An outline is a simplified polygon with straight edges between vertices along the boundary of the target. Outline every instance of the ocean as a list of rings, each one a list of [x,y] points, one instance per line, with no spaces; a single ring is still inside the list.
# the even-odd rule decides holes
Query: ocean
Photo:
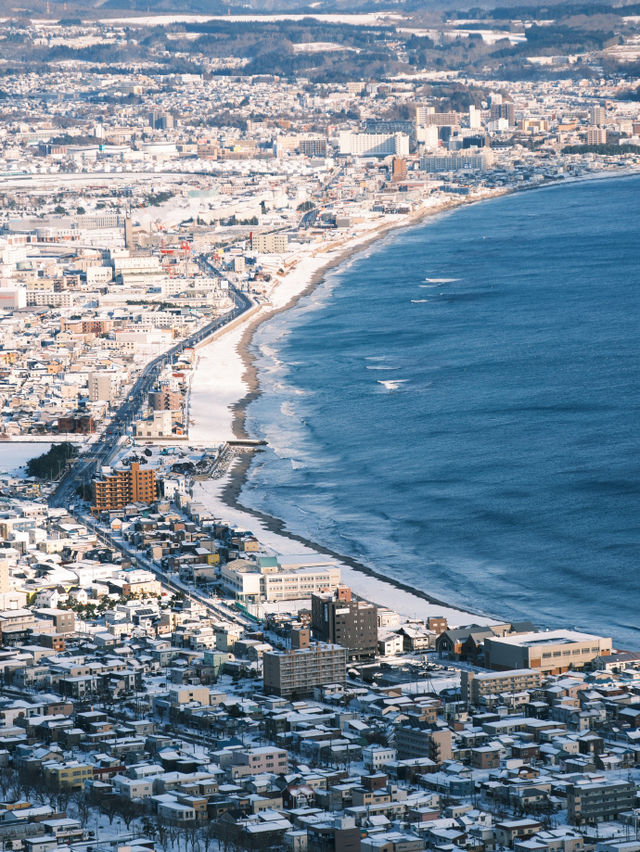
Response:
[[[253,342],[263,394],[247,407],[247,430],[268,442],[268,449],[254,458],[240,498],[243,504],[283,519],[288,529],[457,606],[509,620],[530,619],[543,628],[566,626],[613,636],[619,647],[640,649],[640,417],[640,264],[640,176],[559,185],[467,206],[387,236],[331,272],[314,292],[259,327]]]

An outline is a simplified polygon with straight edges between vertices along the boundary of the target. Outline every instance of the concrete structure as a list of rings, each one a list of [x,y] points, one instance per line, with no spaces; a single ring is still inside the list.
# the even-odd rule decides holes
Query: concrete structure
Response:
[[[141,469],[138,462],[133,462],[129,469],[107,469],[103,478],[94,480],[93,485],[93,511],[97,513],[122,508],[128,504],[134,502],[151,503],[156,499],[157,491],[155,472],[153,469]]]
[[[357,660],[375,657],[377,646],[377,612],[375,606],[367,602],[351,600],[351,590],[346,587],[340,587],[332,594],[312,595],[312,625],[315,638],[323,642],[336,643],[347,648],[349,658]]]
[[[624,811],[631,810],[636,804],[636,787],[633,781],[614,779],[607,779],[603,776],[601,780],[572,784],[567,786],[567,800],[568,816],[570,823],[575,825],[586,824],[597,824],[602,821],[614,818]]]
[[[487,151],[479,152],[474,152],[470,149],[451,153],[427,155],[421,158],[420,162],[420,166],[422,170],[428,173],[434,173],[464,171],[483,171],[490,167],[491,163],[491,156]]]
[[[287,697],[300,697],[312,695],[315,687],[335,683],[344,683],[346,679],[346,649],[337,645],[318,643],[306,648],[302,648],[288,652],[268,652],[263,655],[264,687],[266,693]]]
[[[611,638],[604,638],[569,630],[558,630],[545,632],[528,633],[492,638],[484,638],[485,662],[487,668],[499,671],[534,668],[546,673],[559,674],[571,668],[580,669],[597,657],[611,652],[612,644]]]
[[[288,238],[286,234],[280,233],[271,233],[267,234],[251,234],[251,247],[253,251],[260,253],[285,253],[288,249]]]
[[[113,402],[117,395],[119,386],[119,375],[114,371],[102,371],[89,373],[88,382],[89,399],[93,402],[98,401]]]
[[[542,680],[541,670],[527,669],[517,669],[497,674],[486,672],[477,673],[465,670],[461,671],[461,689],[463,699],[472,704],[479,704],[484,697],[490,695],[497,695],[509,692],[518,692],[539,686]]]
[[[399,760],[403,760],[418,757],[428,757],[438,764],[453,757],[451,730],[447,728],[439,729],[409,725],[402,725],[397,728],[396,735],[396,744]]]
[[[339,135],[339,153],[356,156],[382,156],[395,155],[401,157],[409,156],[409,136],[402,133],[355,133],[351,131],[342,131]]]

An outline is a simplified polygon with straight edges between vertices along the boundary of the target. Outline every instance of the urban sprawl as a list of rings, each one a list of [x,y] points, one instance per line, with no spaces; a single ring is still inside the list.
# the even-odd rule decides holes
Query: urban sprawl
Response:
[[[207,21],[143,18],[58,21],[21,15],[2,23],[3,62],[0,107],[0,451],[33,447],[28,466],[0,474],[0,840],[2,848],[32,852],[208,852],[212,850],[289,850],[293,852],[494,852],[640,852],[640,654],[570,626],[550,630],[533,622],[499,623],[415,599],[423,618],[382,595],[363,595],[337,558],[301,547],[282,550],[208,503],[204,483],[223,482],[235,465],[263,447],[240,429],[195,441],[192,399],[203,353],[232,329],[283,307],[324,267],[387,230],[472,201],[577,178],[637,170],[640,162],[639,19],[625,18],[617,36],[566,51],[536,50],[548,21],[423,23],[384,14],[355,16],[353,28],[381,28],[376,39],[396,64],[364,79],[322,79],[311,71],[286,75],[259,68],[254,52],[212,50]],[[355,62],[369,48],[327,40],[339,17],[284,52],[293,61]],[[527,74],[499,77],[495,47],[518,51]],[[487,51],[472,71],[460,57]]]

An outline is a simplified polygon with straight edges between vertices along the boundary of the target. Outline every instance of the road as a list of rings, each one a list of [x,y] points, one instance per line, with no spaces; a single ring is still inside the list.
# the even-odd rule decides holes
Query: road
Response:
[[[226,622],[231,623],[245,627],[249,621],[234,611],[224,603],[203,595],[196,591],[175,580],[159,568],[157,564],[147,556],[122,539],[100,525],[92,518],[76,511],[75,516],[89,528],[94,531],[100,540],[108,546],[125,554],[139,566],[154,573],[164,586],[173,591],[184,594],[186,598],[204,606],[211,615]]]
[[[106,463],[116,449],[119,441],[133,422],[143,403],[147,393],[152,389],[163,368],[172,361],[186,349],[201,343],[217,331],[234,320],[253,306],[252,299],[230,286],[229,293],[235,304],[234,310],[212,321],[190,336],[176,344],[164,353],[151,361],[144,369],[134,384],[127,399],[122,402],[110,421],[105,427],[98,441],[91,446],[90,454],[80,457],[62,478],[49,498],[49,505],[53,507],[68,507],[76,500],[76,490],[80,484],[88,482],[102,465]]]

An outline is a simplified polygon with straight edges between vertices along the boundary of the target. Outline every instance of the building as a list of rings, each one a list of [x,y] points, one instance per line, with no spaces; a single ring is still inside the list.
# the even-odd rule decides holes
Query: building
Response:
[[[173,115],[171,113],[163,111],[154,110],[149,113],[148,119],[149,125],[152,129],[161,130],[173,129],[175,123]]]
[[[363,748],[362,755],[364,765],[370,772],[375,772],[396,760],[397,756],[396,749],[387,746],[377,745],[372,745],[367,747]]]
[[[405,158],[394,157],[392,161],[391,178],[393,182],[405,180],[407,176],[407,164]]]
[[[311,696],[316,686],[338,683],[344,684],[346,680],[346,665],[347,653],[346,649],[338,645],[319,643],[286,652],[266,652],[263,657],[264,693],[278,695],[286,698]]]
[[[489,168],[492,162],[491,156],[487,151],[475,152],[471,149],[444,154],[435,154],[423,156],[420,161],[420,168],[427,173],[434,173],[464,171],[484,171]]]
[[[361,830],[356,825],[355,818],[343,816],[330,819],[326,822],[310,823],[307,827],[307,852],[361,852]]]
[[[133,502],[151,503],[157,498],[157,487],[154,469],[141,469],[139,462],[133,462],[129,469],[119,469],[103,468],[104,475],[102,479],[93,480],[93,506],[92,511],[96,513],[120,509]]]
[[[45,780],[50,787],[55,790],[64,790],[71,791],[83,789],[85,781],[93,778],[93,765],[70,761],[72,762],[62,763],[55,762],[43,764],[42,768]]]
[[[479,673],[463,670],[461,674],[461,687],[463,700],[471,704],[479,704],[484,697],[491,695],[499,695],[503,693],[512,693],[532,689],[538,687],[543,679],[540,670],[530,669],[517,669],[501,673],[483,672]]]
[[[571,668],[580,669],[597,657],[611,652],[612,644],[611,638],[604,638],[569,630],[546,631],[548,632],[525,633],[508,636],[484,639],[485,667],[498,671],[535,668],[544,673],[559,674]]]
[[[89,398],[92,402],[101,401],[113,402],[117,395],[119,386],[119,375],[114,371],[91,372],[88,377],[88,386]]]
[[[93,417],[89,414],[67,414],[69,415],[59,416],[57,422],[57,432],[60,434],[92,434],[95,430],[95,422]]]
[[[340,567],[334,564],[332,560],[322,565],[292,565],[288,570],[282,568],[277,559],[268,557],[255,561],[239,559],[233,560],[222,567],[221,572],[222,585],[227,593],[244,602],[291,600],[307,598],[322,592],[331,592],[337,588],[340,582]]]
[[[150,391],[148,395],[148,401],[150,408],[154,411],[162,411],[160,410],[175,411],[180,410],[183,398],[181,392],[172,390],[167,388],[159,390]]]
[[[139,420],[136,424],[136,437],[140,438],[153,439],[169,437],[173,436],[173,419],[171,410],[154,410],[149,420]]]
[[[325,157],[327,153],[327,140],[323,137],[304,137],[299,139],[298,146],[299,153],[305,156],[312,157]]]
[[[70,633],[75,631],[75,612],[68,610],[59,609],[52,607],[41,607],[34,611],[37,616],[52,622],[54,628],[56,633]]]
[[[452,743],[452,731],[448,728],[440,729],[410,725],[400,725],[396,731],[396,745],[399,761],[417,757],[427,757],[439,764],[453,758]]]
[[[251,233],[251,246],[252,250],[258,253],[274,253],[278,254],[287,252],[288,248],[288,235],[281,233],[257,234]]]
[[[569,822],[574,825],[589,824],[594,824],[617,817],[621,813],[635,807],[636,801],[636,787],[634,782],[629,780],[607,779],[603,776],[601,780],[580,782],[567,785],[567,805]]]
[[[597,105],[590,108],[589,115],[591,124],[597,126],[601,126],[605,124],[606,120],[606,111],[605,107]]]
[[[436,126],[440,127],[447,126],[457,126],[460,122],[460,117],[457,111],[441,112],[436,112],[434,106],[418,106],[416,109],[416,124],[423,126]]]
[[[587,128],[587,145],[598,145],[607,143],[607,133],[606,129],[595,126]]]
[[[312,625],[314,637],[320,641],[339,644],[348,649],[348,658],[355,660],[375,658],[377,647],[377,609],[372,603],[351,600],[351,590],[347,587],[340,587],[332,594],[312,595]]]
[[[405,157],[409,155],[409,135],[401,133],[355,133],[351,131],[342,131],[339,135],[339,153],[345,155],[372,157],[394,155],[400,157]]]
[[[490,118],[492,121],[496,121],[502,118],[507,120],[509,127],[513,127],[515,124],[515,108],[513,103],[509,101],[504,101],[501,103],[496,103],[491,105],[490,110]]]

